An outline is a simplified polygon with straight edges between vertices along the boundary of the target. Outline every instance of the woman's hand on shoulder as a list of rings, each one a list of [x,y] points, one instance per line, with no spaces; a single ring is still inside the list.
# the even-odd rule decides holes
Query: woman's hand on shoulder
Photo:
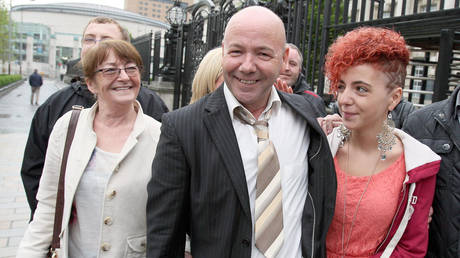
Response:
[[[342,123],[342,119],[339,114],[331,114],[333,115],[328,115],[324,117],[318,117],[317,120],[323,131],[326,135],[328,135],[332,132],[333,128],[340,126]]]
[[[280,91],[292,94],[293,93],[293,89],[289,86],[288,87],[287,83],[279,78],[278,77],[274,84],[276,88]]]

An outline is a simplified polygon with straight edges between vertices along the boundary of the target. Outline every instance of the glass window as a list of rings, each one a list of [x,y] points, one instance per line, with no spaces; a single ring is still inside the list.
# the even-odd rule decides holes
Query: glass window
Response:
[[[383,18],[387,18],[390,17],[390,10],[386,10],[388,11],[384,11],[383,14]]]
[[[48,56],[46,56],[34,55],[33,57],[33,61],[35,62],[44,63],[48,63]]]
[[[424,71],[424,67],[422,66],[416,66],[415,69],[414,76],[419,77],[423,77]]]
[[[436,11],[438,10],[437,5],[437,3],[436,2],[432,2],[430,6],[430,11]],[[420,5],[419,10],[419,12],[426,12],[427,6],[426,4],[422,4],[424,5]]]
[[[421,90],[422,88],[422,80],[414,80],[413,86],[413,90]],[[412,96],[413,97],[412,101],[418,103],[420,98],[420,93],[413,93]]]
[[[73,49],[70,47],[57,47],[56,50],[56,54],[57,52],[56,56],[59,57],[66,57],[71,58],[73,53]]]
[[[33,45],[33,49],[35,54],[41,54],[41,55],[45,53],[47,50],[46,45],[42,44],[40,44],[34,43]]]

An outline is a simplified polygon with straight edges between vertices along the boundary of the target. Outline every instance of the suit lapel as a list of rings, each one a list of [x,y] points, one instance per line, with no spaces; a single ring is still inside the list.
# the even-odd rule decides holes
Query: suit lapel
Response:
[[[241,204],[243,210],[250,219],[251,217],[246,179],[241,157],[237,141],[224,96],[223,87],[219,87],[214,93],[209,96],[206,104],[205,105],[204,124],[208,130],[209,134],[216,146],[224,163],[225,169],[231,180]]]

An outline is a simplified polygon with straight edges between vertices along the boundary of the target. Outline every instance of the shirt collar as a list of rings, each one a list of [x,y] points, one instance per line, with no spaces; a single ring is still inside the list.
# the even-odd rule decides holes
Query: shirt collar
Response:
[[[270,96],[267,105],[259,118],[259,119],[264,118],[268,110],[272,109],[271,112],[272,116],[278,113],[281,107],[281,101],[277,92],[274,86],[272,86]],[[224,83],[224,93],[225,99],[227,103],[229,113],[232,120],[233,122],[234,116],[234,112],[235,108],[241,106],[242,108],[247,110],[235,97],[229,89],[225,82]]]

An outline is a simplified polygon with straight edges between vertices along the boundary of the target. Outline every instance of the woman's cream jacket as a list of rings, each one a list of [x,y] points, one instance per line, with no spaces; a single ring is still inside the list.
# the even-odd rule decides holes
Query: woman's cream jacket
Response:
[[[144,114],[140,105],[136,100],[138,112],[133,129],[122,149],[120,157],[114,166],[110,168],[113,172],[109,179],[105,189],[102,217],[94,218],[101,221],[101,234],[99,239],[94,239],[100,247],[97,257],[145,257],[146,237],[146,205],[147,193],[146,186],[151,176],[151,166],[159,137],[161,124],[152,118]],[[50,136],[44,167],[37,196],[38,204],[34,219],[29,225],[18,250],[17,257],[46,257],[52,238],[56,197],[61,162],[67,130],[71,114],[71,110],[57,121]],[[59,250],[59,257],[68,257],[69,227],[73,201],[78,184],[96,146],[97,137],[93,129],[93,123],[98,104],[97,101],[91,108],[82,110],[80,115],[73,142],[70,149],[65,178],[65,199],[61,235],[61,250]]]

